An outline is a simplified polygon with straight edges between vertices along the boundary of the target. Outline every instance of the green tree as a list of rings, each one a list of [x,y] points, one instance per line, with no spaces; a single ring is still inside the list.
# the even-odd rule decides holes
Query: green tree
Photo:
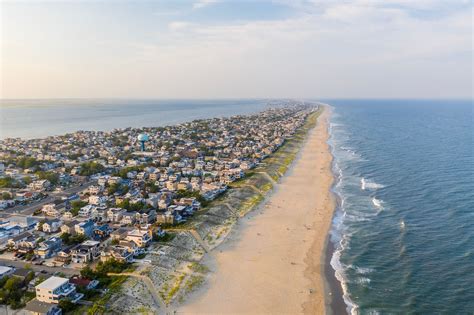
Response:
[[[51,184],[56,185],[59,181],[59,174],[52,171],[39,171],[35,173],[38,177],[39,179],[43,179],[48,180]]]
[[[12,197],[11,193],[7,192],[3,192],[0,197],[3,200],[7,200],[12,199]]]
[[[99,173],[103,172],[105,169],[105,168],[102,164],[92,161],[90,162],[83,163],[79,166],[81,166],[80,175],[85,176],[90,176]]]
[[[23,157],[18,160],[17,165],[18,166],[23,169],[25,169],[33,167],[38,165],[39,163],[35,158],[31,157]]]
[[[64,298],[59,301],[58,305],[64,313],[72,311],[76,306],[71,300],[67,298]]]

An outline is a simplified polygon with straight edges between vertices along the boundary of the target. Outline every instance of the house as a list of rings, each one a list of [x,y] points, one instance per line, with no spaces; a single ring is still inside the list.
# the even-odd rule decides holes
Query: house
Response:
[[[118,245],[128,248],[132,253],[134,257],[144,252],[144,249],[140,247],[138,247],[138,245],[131,241],[124,239],[123,239],[119,241]]]
[[[123,212],[122,218],[120,222],[122,224],[127,225],[131,225],[135,223],[135,213],[133,212],[125,212],[124,214]]]
[[[124,209],[120,208],[110,208],[107,213],[107,217],[109,221],[116,223],[120,222],[125,211]]]
[[[122,182],[122,178],[118,176],[111,176],[108,181],[108,182],[110,185],[117,184],[121,184]]]
[[[175,222],[175,217],[171,211],[165,211],[167,212],[157,214],[156,218],[156,222],[164,224],[174,224]]]
[[[0,266],[0,279],[1,279],[5,277],[9,276],[14,273],[14,268],[4,266]]]
[[[109,236],[110,234],[110,227],[107,225],[109,224],[105,224],[95,227],[93,234],[94,239],[97,240],[103,240]]]
[[[80,208],[80,210],[78,212],[78,216],[82,217],[89,218],[94,208],[94,206],[90,204],[89,204]]]
[[[21,227],[26,230],[28,230],[36,226],[37,222],[39,221],[38,219],[31,216],[21,216],[13,215],[8,218],[9,223],[12,225],[17,225]]]
[[[105,207],[97,206],[93,208],[90,214],[90,218],[98,222],[106,221],[107,219],[107,207]]]
[[[36,295],[36,299],[41,302],[51,303],[58,304],[61,299],[65,298],[69,298],[72,302],[76,302],[84,296],[84,295],[76,293],[76,287],[72,284],[71,284],[67,278],[52,276],[41,283],[35,287]]]
[[[107,261],[111,259],[113,259],[122,262],[127,262],[129,263],[133,261],[133,253],[129,248],[118,245],[116,246],[110,246],[101,252],[101,258],[100,256],[101,261]]]
[[[150,210],[146,211],[148,212],[137,213],[137,219],[138,221],[141,225],[153,223],[156,220],[157,214],[156,210],[152,209]]]
[[[100,186],[92,185],[90,186],[89,187],[89,193],[92,195],[96,195],[100,194],[103,190],[103,186]]]
[[[19,244],[24,241],[25,241],[33,235],[29,232],[24,232],[20,234],[13,237],[9,238],[7,243],[9,247],[16,248],[14,249],[18,248]]]
[[[75,225],[79,223],[80,222],[76,220],[72,220],[74,221],[67,222],[62,225],[61,228],[60,227],[62,233],[65,233],[73,235],[76,233],[75,229]]]
[[[57,237],[53,237],[49,239],[40,243],[38,248],[35,249],[35,254],[44,259],[52,257],[55,254],[60,251],[62,246],[62,242],[61,238]]]
[[[125,239],[133,242],[138,245],[137,246],[141,247],[145,247],[150,243],[152,239],[151,234],[148,230],[136,229],[133,230],[128,232],[126,237],[125,238]]]
[[[87,221],[80,222],[74,226],[75,230],[76,233],[78,234],[85,235],[89,237],[92,235],[94,227],[94,222],[91,220],[85,220]]]
[[[54,233],[59,231],[63,223],[61,220],[57,219],[53,219],[51,220],[45,220],[47,221],[42,224],[42,231],[46,233]],[[40,224],[39,222],[38,224]]]
[[[45,216],[55,217],[59,217],[61,215],[61,211],[60,207],[54,204],[47,204],[43,206],[41,211],[43,212]]]
[[[69,263],[71,260],[71,249],[75,246],[73,245],[66,247],[59,251],[56,257],[55,256],[55,260],[61,262],[65,264]]]
[[[44,179],[42,180],[38,180],[34,181],[28,185],[28,188],[38,191],[42,191],[45,190],[51,186],[51,184],[48,180]]]
[[[96,288],[99,283],[100,282],[96,280],[92,280],[85,278],[84,278],[77,276],[73,276],[69,281],[70,283],[75,285],[77,287],[82,287],[89,290]]]
[[[16,248],[18,253],[27,253],[32,251],[36,248],[39,238],[33,235],[31,235],[25,239],[21,240],[18,244]]]
[[[67,221],[69,220],[71,220],[75,217],[74,216],[70,211],[67,211],[63,214],[62,219]]]
[[[96,241],[88,240],[78,245],[77,245],[71,249],[71,258],[72,262],[77,263],[86,263],[91,261],[99,256],[100,250],[99,252],[100,242]]]
[[[107,198],[106,196],[92,195],[89,198],[88,202],[92,205],[102,205],[106,203],[107,202]]]
[[[112,240],[118,240],[125,239],[127,235],[130,230],[130,228],[122,227],[114,231],[110,234]]]
[[[61,315],[62,313],[61,307],[60,309],[57,304],[54,304],[40,301],[36,298],[28,302],[25,307],[25,310],[30,312],[31,315]]]

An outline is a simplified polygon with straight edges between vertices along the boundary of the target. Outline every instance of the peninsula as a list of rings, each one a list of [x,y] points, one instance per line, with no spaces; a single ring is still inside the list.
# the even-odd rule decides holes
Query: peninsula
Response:
[[[6,303],[12,309],[25,308],[32,312],[54,312],[60,309],[67,313],[168,313],[176,310],[191,297],[198,302],[201,287],[219,288],[220,274],[228,268],[222,260],[232,239],[242,231],[243,243],[247,238],[258,247],[243,250],[251,255],[264,249],[258,246],[273,246],[269,236],[286,226],[275,239],[280,247],[270,251],[261,262],[273,263],[270,257],[286,260],[287,266],[281,262],[267,270],[278,272],[288,267],[293,269],[295,284],[301,292],[294,292],[289,308],[305,302],[304,309],[323,307],[323,287],[319,277],[319,258],[332,211],[328,205],[330,180],[318,176],[329,169],[330,160],[325,154],[325,113],[320,119],[321,123],[314,129],[318,116],[324,111],[317,103],[282,101],[272,108],[253,115],[199,120],[174,126],[118,129],[111,131],[83,131],[40,139],[5,139],[0,142],[1,200],[1,244],[2,281],[18,289],[6,292]],[[259,231],[252,240],[245,228],[245,221],[254,222]],[[262,266],[249,265],[246,273],[261,276]],[[280,180],[298,156],[298,162],[287,179]],[[216,258],[220,268],[215,269],[208,261]],[[315,196],[315,200],[304,198],[303,193]],[[250,221],[250,217],[263,211],[263,214]],[[23,294],[28,288],[37,294]],[[50,296],[49,291],[63,293]],[[242,267],[249,263],[241,258]],[[267,303],[277,296],[268,296]],[[228,297],[239,299],[230,292]]]

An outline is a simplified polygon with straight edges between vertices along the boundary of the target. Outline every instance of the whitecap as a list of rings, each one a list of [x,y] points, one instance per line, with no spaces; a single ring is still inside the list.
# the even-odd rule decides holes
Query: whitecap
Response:
[[[404,231],[405,231],[406,227],[404,220],[401,220],[399,224],[401,230]]]
[[[364,190],[375,190],[386,187],[384,185],[373,182],[374,181],[367,180],[364,178],[362,178],[361,181],[361,189]]]
[[[355,279],[355,283],[362,284],[370,284],[371,281],[370,278],[364,277],[359,277]]]
[[[383,209],[383,201],[379,199],[377,199],[374,197],[373,196],[372,201],[373,205],[377,208],[379,209]]]

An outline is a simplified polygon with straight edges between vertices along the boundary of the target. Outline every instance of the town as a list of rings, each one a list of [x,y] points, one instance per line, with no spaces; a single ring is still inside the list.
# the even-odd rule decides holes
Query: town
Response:
[[[94,306],[94,298],[107,294],[113,282],[111,275],[133,270],[134,265],[148,263],[148,254],[160,252],[160,244],[173,237],[170,231],[193,220],[194,215],[207,207],[229,189],[230,185],[242,179],[293,136],[317,106],[301,102],[289,101],[253,115],[198,120],[173,126],[146,128],[128,128],[109,131],[82,131],[39,139],[5,139],[0,141],[0,283],[0,302],[12,309],[22,309],[33,314],[56,314],[67,313],[78,305]]]

